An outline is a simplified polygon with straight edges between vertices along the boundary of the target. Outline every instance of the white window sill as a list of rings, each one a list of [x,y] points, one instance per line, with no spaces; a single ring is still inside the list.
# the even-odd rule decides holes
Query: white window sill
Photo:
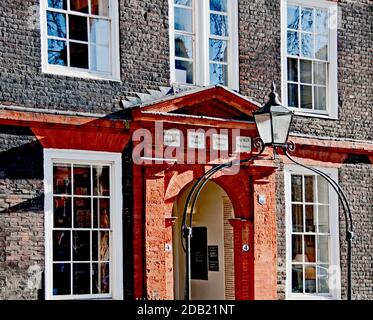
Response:
[[[294,294],[286,296],[286,300],[338,300],[340,299],[330,296],[314,295],[310,294]]]
[[[73,70],[72,68],[67,69],[64,67],[54,66],[48,65],[48,67],[44,68],[42,68],[42,73],[46,74],[63,76],[75,78],[79,78],[95,80],[110,81],[117,82],[121,83],[120,77],[116,77],[109,74],[91,73],[87,71],[83,71],[80,69]]]
[[[329,120],[338,120],[338,117],[327,114],[314,113],[314,112],[301,111],[297,110],[299,109],[289,108],[290,109],[293,111],[295,116],[307,117],[324,119]]]

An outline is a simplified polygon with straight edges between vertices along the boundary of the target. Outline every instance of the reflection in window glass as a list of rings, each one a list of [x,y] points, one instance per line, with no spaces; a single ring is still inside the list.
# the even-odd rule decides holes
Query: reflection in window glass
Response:
[[[88,13],[88,0],[70,0],[70,10],[79,12],[84,13]]]
[[[175,55],[176,57],[189,58],[193,58],[193,40],[192,36],[191,36],[176,34],[175,37]]]
[[[175,15],[174,20],[175,18],[175,24],[174,26],[175,30],[186,31],[191,32],[193,31],[192,18],[192,11],[188,9],[183,8],[175,7]]]
[[[110,5],[110,1],[108,0],[91,0],[91,14],[103,16],[108,17],[109,15]]]
[[[50,8],[61,9],[65,9],[66,11],[67,7],[67,0],[48,0],[48,7]]]
[[[227,54],[228,56],[227,47],[227,41],[214,39],[210,39],[209,44],[209,52],[210,60],[212,61],[227,62]]]
[[[216,14],[210,14],[210,32],[212,35],[223,36],[228,36],[228,28],[227,17],[226,15]]]
[[[193,62],[188,61],[176,60],[175,61],[175,76],[176,82],[181,83],[186,83],[193,84]]]
[[[210,10],[215,11],[227,12],[227,0],[210,0]]]
[[[216,84],[227,85],[228,79],[228,66],[225,64],[215,64],[211,63],[210,66],[210,84]]]
[[[47,11],[47,35],[62,38],[66,38],[66,15],[62,13],[53,12],[51,11]]]

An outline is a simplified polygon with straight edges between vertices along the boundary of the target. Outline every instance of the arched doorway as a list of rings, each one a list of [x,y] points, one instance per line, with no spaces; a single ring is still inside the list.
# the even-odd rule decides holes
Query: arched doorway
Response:
[[[192,276],[191,283],[191,299],[223,299],[230,300],[235,299],[234,266],[234,248],[233,229],[229,221],[234,217],[234,214],[231,202],[226,192],[215,182],[209,181],[202,190],[194,210],[193,221],[193,234],[191,246],[191,258],[192,262],[191,269]],[[175,299],[184,299],[185,277],[185,253],[182,247],[181,233],[182,215],[187,196],[194,182],[191,182],[181,190],[174,203],[173,208],[173,216],[177,218],[173,228],[173,242],[174,254],[173,258],[174,268],[174,295]]]

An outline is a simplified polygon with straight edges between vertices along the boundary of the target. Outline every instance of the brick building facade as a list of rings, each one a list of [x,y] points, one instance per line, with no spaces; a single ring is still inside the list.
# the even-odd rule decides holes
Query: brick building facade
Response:
[[[123,298],[177,299],[182,291],[182,270],[177,268],[176,248],[182,253],[176,230],[180,219],[176,203],[185,201],[185,190],[214,163],[228,160],[231,154],[210,158],[201,163],[136,163],[132,153],[140,141],[133,138],[137,129],[148,129],[155,138],[157,124],[162,123],[165,130],[175,128],[186,134],[188,129],[227,130],[229,137],[237,130],[253,141],[257,134],[251,113],[266,101],[272,79],[279,85],[283,104],[297,103],[290,138],[297,146],[295,156],[301,162],[324,169],[336,177],[345,191],[351,207],[356,237],[353,242],[352,267],[352,299],[372,299],[372,228],[373,145],[372,140],[372,6],[371,1],[262,0],[212,1],[200,0],[117,0],[62,1],[56,0],[2,0],[0,8],[0,299],[37,299],[90,297],[100,293],[102,297]],[[208,245],[219,245],[219,271],[226,260],[234,263],[234,276],[225,274],[224,291],[220,297],[241,299],[346,298],[347,274],[347,255],[344,214],[330,191],[325,203],[320,200],[323,193],[319,178],[294,168],[281,154],[273,161],[269,150],[263,158],[241,169],[237,175],[213,176],[211,188],[231,201],[232,212],[230,220],[224,212],[225,233],[233,234],[233,245],[223,236]],[[91,222],[82,227],[77,219],[80,199],[90,200],[89,211],[99,213],[98,223],[91,214]],[[98,236],[101,250],[105,233],[110,234],[110,259],[101,254],[94,260],[94,237]],[[58,200],[71,204],[70,220],[63,220],[56,230]],[[109,198],[111,226],[104,227],[101,221],[105,200]],[[71,180],[62,194],[55,188],[59,177],[66,179],[63,172],[69,172]],[[303,197],[294,203],[292,182],[299,178]],[[321,233],[321,207],[329,209],[327,231]],[[62,236],[70,238],[68,258],[62,259],[55,251],[64,251]],[[97,191],[105,187],[103,172],[110,166],[110,192]],[[84,257],[84,232],[89,233],[90,259]],[[296,206],[301,206],[302,231],[295,226]],[[327,261],[321,260],[322,237],[327,237]],[[316,65],[327,69],[325,79],[317,82]],[[338,268],[337,276],[329,269],[326,283],[322,284],[322,268]],[[211,211],[201,196],[200,213],[207,216]],[[157,158],[156,148],[165,141],[151,143],[150,157]],[[89,190],[84,192],[84,169],[89,170]],[[306,181],[312,181],[312,200],[307,199]],[[329,14],[324,31],[318,24],[324,13]],[[110,268],[110,290],[105,287],[106,268]],[[190,31],[187,18],[190,10],[195,24]],[[307,64],[311,65],[311,84],[307,85]],[[290,37],[301,40],[290,51]],[[201,288],[201,279],[195,278],[192,287]],[[214,43],[225,47],[224,54],[214,47]],[[202,298],[203,289],[196,289],[195,297]],[[311,49],[307,48],[307,37],[313,37]],[[211,281],[217,273],[211,270],[207,272]],[[108,20],[106,37],[100,38]],[[211,139],[203,143],[206,148],[214,143]],[[227,147],[232,154],[234,138]],[[311,109],[302,101],[310,98]],[[244,243],[249,245],[249,252],[242,250]],[[212,20],[228,24],[211,25]],[[186,49],[181,48],[174,38],[182,42]],[[119,279],[121,284],[115,287],[112,282]],[[257,152],[252,144],[248,153]],[[257,202],[264,194],[265,203]],[[88,25],[78,25],[85,18]],[[309,213],[314,222],[308,225]],[[63,281],[72,282],[68,289]],[[297,251],[303,260],[297,262]],[[80,243],[83,249],[73,250]],[[87,269],[90,278],[83,278]],[[304,94],[309,86],[312,93]],[[110,61],[109,67],[101,62]]]

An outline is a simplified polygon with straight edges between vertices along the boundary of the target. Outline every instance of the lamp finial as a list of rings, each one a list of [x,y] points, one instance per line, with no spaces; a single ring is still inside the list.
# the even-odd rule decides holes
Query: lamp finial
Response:
[[[276,91],[276,86],[275,81],[272,81],[271,88],[271,93],[269,95],[269,99],[268,103],[271,105],[281,105],[281,101],[280,100],[277,92]]]

